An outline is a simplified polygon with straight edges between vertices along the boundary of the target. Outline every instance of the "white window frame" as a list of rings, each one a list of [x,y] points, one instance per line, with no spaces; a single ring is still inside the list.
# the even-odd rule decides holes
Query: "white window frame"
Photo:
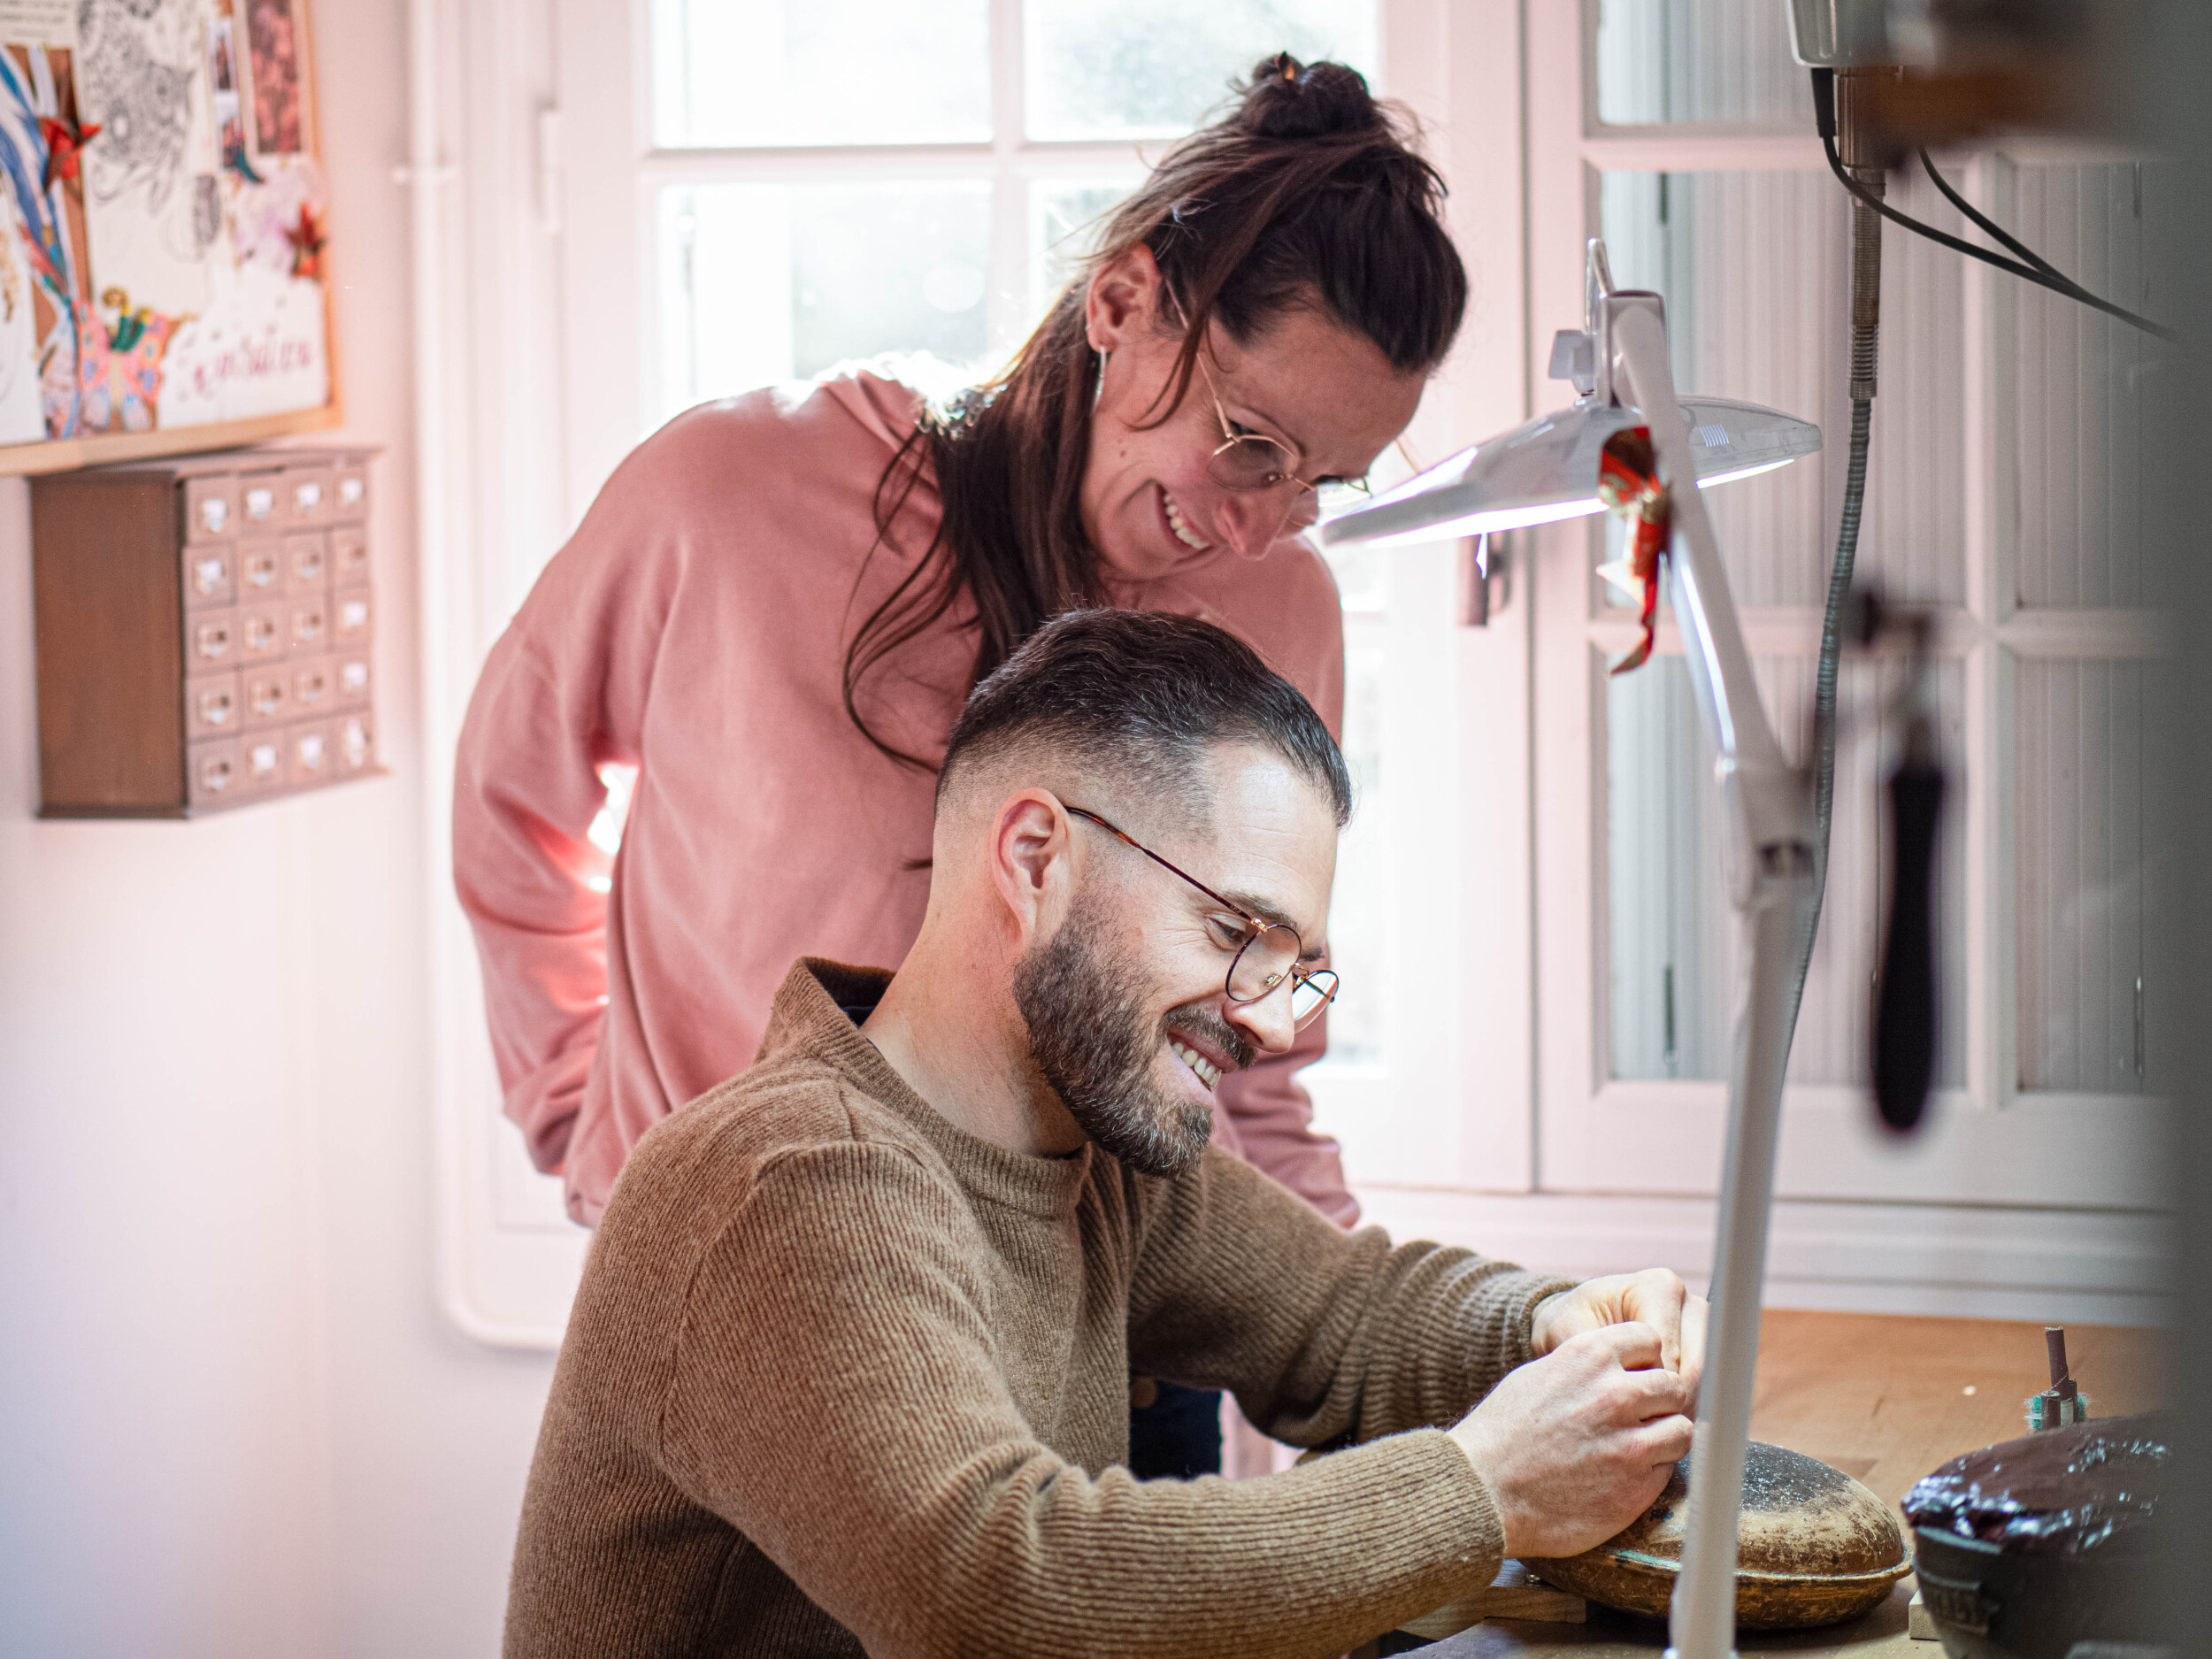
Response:
[[[423,429],[439,452],[423,475],[424,701],[429,760],[424,836],[434,881],[432,933],[441,1302],[459,1326],[484,1341],[534,1348],[557,1344],[587,1241],[524,1158],[518,1133],[497,1113],[472,941],[450,894],[450,755],[478,666],[522,593],[657,407],[656,285],[649,277],[657,192],[665,184],[990,176],[995,280],[1026,242],[1029,182],[1138,173],[1137,146],[1022,140],[1020,0],[994,0],[993,90],[1000,134],[987,144],[659,151],[648,127],[649,0],[417,0],[435,35],[416,71],[435,83],[418,115],[413,180],[434,202],[418,224],[425,324],[454,347],[424,347]],[[1526,1192],[1532,1179],[1526,602],[1517,594],[1486,631],[1456,628],[1463,549],[1448,544],[1400,554],[1382,611],[1348,616],[1348,634],[1386,640],[1386,749],[1392,754],[1391,861],[1402,875],[1392,902],[1396,953],[1383,1065],[1319,1065],[1308,1073],[1323,1126],[1343,1138],[1353,1180],[1381,1187]],[[1497,1],[1382,0],[1380,89],[1411,104],[1430,130],[1476,288],[1467,330],[1408,436],[1418,454],[1440,456],[1463,434],[1517,422],[1526,407],[1520,224],[1517,7]],[[993,280],[992,349],[1010,347],[1025,321]],[[631,236],[579,234],[580,227],[627,222]]]
[[[2024,1094],[2017,1089],[2013,935],[2013,664],[2025,657],[2128,658],[2153,654],[2155,620],[2147,611],[2013,611],[2012,365],[1997,343],[2010,338],[2012,280],[1962,257],[1966,335],[1966,603],[1940,613],[1938,650],[1963,664],[1967,702],[1962,801],[1967,846],[1966,1087],[1937,1093],[1930,1127],[1913,1141],[1895,1142],[1877,1127],[1863,1089],[1793,1085],[1786,1094],[1776,1188],[1786,1198],[2145,1211],[2158,1203],[2161,1102],[2138,1095]],[[1535,717],[1543,1114],[1538,1163],[1543,1188],[1601,1193],[1709,1194],[1717,1187],[1726,1090],[1718,1081],[1612,1079],[1603,996],[1607,956],[1602,662],[1626,649],[1634,626],[1593,607],[1584,526],[1539,532]],[[1595,50],[1600,0],[1532,11],[1529,46],[1532,82],[1578,88],[1579,97],[1532,101],[1530,116],[1532,349],[1580,322],[1583,241],[1598,231],[1599,175],[1607,171],[1827,170],[1813,134],[1702,124],[1609,127],[1596,119]],[[1751,651],[1810,655],[1820,629],[1816,609],[1767,606],[1742,613]],[[1969,171],[1969,188],[2001,212],[2008,160],[1981,157]],[[2097,159],[2048,145],[2011,152],[2018,159]],[[1909,418],[1894,398],[1876,403],[1875,419]],[[1679,642],[1663,629],[1660,649],[1678,653]]]
[[[645,169],[707,168],[696,157],[649,157],[641,113],[642,7],[572,0],[412,0],[417,114],[406,173],[418,195],[419,501],[425,796],[439,1299],[453,1323],[480,1341],[539,1348],[557,1344],[588,1236],[563,1217],[497,1109],[474,948],[450,883],[451,753],[477,670],[522,591],[635,437],[653,359],[641,275],[653,227]],[[1418,1046],[1386,1038],[1395,1067],[1317,1066],[1307,1077],[1371,1220],[1570,1272],[1662,1263],[1703,1279],[1721,1137],[1717,1085],[1602,1083],[1599,985],[1605,871],[1594,648],[1618,648],[1588,607],[1586,542],[1551,529],[1517,535],[1488,628],[1455,626],[1463,549],[1442,545],[1399,554],[1384,612],[1348,618],[1348,634],[1381,628],[1390,643],[1386,711],[1399,977],[1429,975],[1428,995],[1389,1005],[1425,1028]],[[1855,1091],[1792,1093],[1770,1258],[1770,1296],[1786,1304],[2026,1317],[2139,1319],[2156,1314],[2160,1241],[2148,1173],[2126,1153],[2154,1144],[2154,1102],[2015,1097],[2007,908],[2009,777],[1972,769],[1964,793],[1978,872],[1969,911],[1977,1001],[1965,1099],[1947,1102],[1936,1134],[1902,1153],[1873,1141]],[[1474,288],[1465,328],[1409,436],[1424,460],[1517,424],[1555,398],[1541,373],[1553,331],[1579,325],[1580,242],[1595,224],[1598,170],[1818,166],[1806,134],[1596,127],[1583,45],[1596,8],[1492,0],[1384,0],[1381,81],[1426,122]],[[1988,346],[2003,279],[1962,273],[1973,334],[1972,591],[1945,637],[1969,664],[1970,744],[1987,748],[2009,718],[2008,660],[2140,641],[2140,618],[2100,615],[2053,639],[2050,620],[2003,612],[2000,373]],[[1085,174],[1129,146],[1037,146],[1033,157],[986,146],[995,177],[1058,167]],[[584,316],[577,295],[637,295],[634,357],[571,344],[604,341],[609,305]],[[630,97],[629,146],[585,142],[587,110],[613,87]],[[633,236],[578,238],[574,202],[629,200]],[[1752,643],[1805,644],[1807,616],[1753,613]],[[801,150],[763,160],[760,172],[819,177],[849,157]],[[916,167],[972,169],[975,150],[898,152]],[[997,234],[1022,234],[1019,194]]]

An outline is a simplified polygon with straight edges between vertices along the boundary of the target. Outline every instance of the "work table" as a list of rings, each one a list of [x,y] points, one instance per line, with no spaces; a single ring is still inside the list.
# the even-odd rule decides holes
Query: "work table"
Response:
[[[2042,1325],[2005,1321],[1770,1310],[1763,1317],[1752,1438],[1816,1456],[1850,1475],[1892,1505],[1921,1477],[1961,1453],[2026,1433],[2024,1401],[2048,1385]],[[1586,1624],[1494,1619],[1414,1651],[1428,1659],[1644,1659],[1666,1647],[1665,1625],[1592,1605]],[[2099,1418],[2144,1411],[2162,1403],[2161,1332],[2136,1328],[2069,1325],[2066,1339],[2070,1367]],[[1849,1655],[1852,1659],[1941,1659],[1938,1644],[1910,1640],[1905,1626],[1914,1582],[1909,1576],[1875,1612],[1846,1624],[1799,1632],[1739,1632],[1740,1652]]]

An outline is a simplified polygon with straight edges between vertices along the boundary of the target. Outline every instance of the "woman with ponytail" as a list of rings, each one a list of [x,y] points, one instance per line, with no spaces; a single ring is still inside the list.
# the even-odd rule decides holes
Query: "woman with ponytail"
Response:
[[[459,746],[454,836],[457,887],[475,928],[505,1101],[539,1169],[562,1173],[572,1217],[595,1223],[630,1148],[656,1121],[752,1062],[775,989],[801,954],[895,968],[917,933],[927,893],[935,757],[969,688],[1047,618],[1071,607],[1112,605],[1202,615],[1241,635],[1337,728],[1342,706],[1341,611],[1327,567],[1304,539],[1321,488],[1356,482],[1405,426],[1461,322],[1467,281],[1440,220],[1441,185],[1398,114],[1348,67],[1280,56],[1259,65],[1231,113],[1179,142],[1107,221],[1097,250],[1004,371],[941,407],[868,372],[758,392],[689,411],[643,443],[618,469],[488,658]],[[1295,1071],[1322,1052],[1318,1021],[1292,1053],[1220,1079],[1216,1139],[1346,1225],[1356,1216],[1333,1144],[1313,1133]],[[588,838],[611,763],[639,769],[618,859]]]

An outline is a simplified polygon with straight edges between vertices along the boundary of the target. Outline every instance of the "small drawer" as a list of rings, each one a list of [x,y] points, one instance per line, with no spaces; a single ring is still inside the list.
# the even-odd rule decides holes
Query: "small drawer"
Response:
[[[288,773],[288,728],[276,728],[246,734],[240,742],[242,787],[239,793],[254,795],[265,795],[286,787]]]
[[[357,774],[373,769],[376,763],[373,716],[365,710],[353,713],[342,715],[333,721],[334,770],[339,777]]]
[[[196,807],[224,804],[248,793],[242,742],[234,737],[204,741],[189,744],[187,752],[187,782],[188,803]]]
[[[185,533],[188,541],[229,538],[238,534],[240,513],[235,478],[227,474],[192,478],[185,480]]]
[[[329,585],[330,567],[328,540],[326,532],[288,534],[283,544],[288,572],[288,591],[295,595],[322,593]]]
[[[335,739],[332,722],[325,720],[295,724],[281,729],[286,743],[286,780],[291,787],[311,787],[326,781],[338,772]]]
[[[282,542],[270,540],[242,542],[237,550],[238,584],[241,602],[274,598],[286,591],[286,554]]]
[[[273,663],[244,671],[241,676],[243,726],[250,731],[280,724],[292,716],[292,676],[288,664]]]
[[[289,620],[288,606],[281,601],[249,603],[239,608],[238,637],[241,661],[249,664],[279,660],[287,654]]]
[[[234,606],[188,614],[185,624],[188,676],[236,665],[242,658],[242,612]]]
[[[332,469],[326,466],[308,469],[288,469],[283,477],[289,521],[299,526],[326,523],[334,516],[335,484]]]
[[[332,629],[331,604],[327,597],[319,595],[293,599],[286,607],[288,649],[292,656],[303,656],[328,649]]]
[[[336,467],[334,476],[333,518],[342,520],[359,520],[366,516],[368,505],[368,478],[365,463]]]
[[[181,575],[184,603],[188,611],[231,605],[237,602],[235,544],[227,542],[188,544],[181,553]]]
[[[288,663],[286,666],[290,678],[293,714],[301,718],[326,715],[337,706],[337,660],[328,657],[317,657]]]
[[[373,610],[371,593],[366,589],[334,594],[330,601],[330,626],[332,641],[341,649],[357,648],[366,644],[373,638]]]
[[[241,697],[241,674],[235,671],[188,678],[185,682],[187,739],[193,741],[236,733],[242,728],[243,711]]]
[[[280,472],[273,471],[243,473],[237,478],[238,515],[242,534],[280,528],[289,522],[288,502],[284,488],[285,480]]]
[[[372,703],[373,671],[371,654],[365,650],[342,653],[331,660],[334,664],[333,683],[335,706],[342,709],[365,708]]]
[[[329,534],[331,579],[334,586],[342,588],[367,586],[370,579],[371,569],[365,531],[362,526],[341,525],[333,528]]]

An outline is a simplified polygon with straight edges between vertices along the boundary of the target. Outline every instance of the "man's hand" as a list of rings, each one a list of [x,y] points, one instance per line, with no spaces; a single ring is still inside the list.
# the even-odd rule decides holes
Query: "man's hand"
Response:
[[[1689,1453],[1692,1437],[1688,1388],[1678,1372],[1661,1367],[1662,1342],[1656,1331],[1640,1323],[1621,1323],[1566,1337],[1548,1355],[1511,1371],[1451,1432],[1489,1490],[1501,1515],[1507,1555],[1556,1557],[1579,1554],[1618,1532],[1658,1498],[1677,1461]]]
[[[1694,1414],[1705,1346],[1708,1305],[1706,1299],[1689,1294],[1681,1279],[1671,1270],[1655,1269],[1637,1273],[1595,1279],[1547,1299],[1537,1306],[1532,1327],[1532,1353],[1540,1358],[1578,1334],[1626,1322],[1640,1322],[1656,1332],[1661,1344],[1660,1365],[1680,1375],[1688,1391],[1685,1410]]]

